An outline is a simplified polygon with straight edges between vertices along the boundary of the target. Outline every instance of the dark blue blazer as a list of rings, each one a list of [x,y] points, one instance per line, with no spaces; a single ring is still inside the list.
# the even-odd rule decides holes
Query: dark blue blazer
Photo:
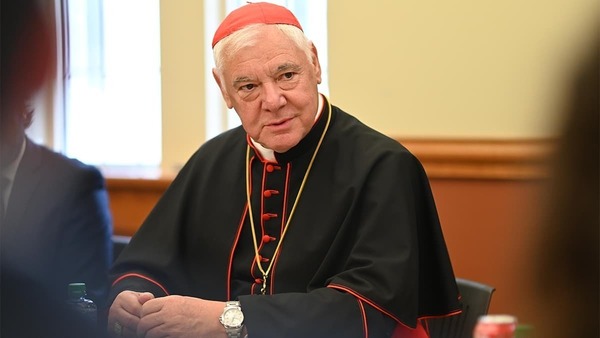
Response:
[[[68,282],[83,282],[87,284],[89,298],[97,302],[99,306],[104,306],[108,288],[107,272],[112,261],[112,224],[104,178],[98,169],[52,151],[27,139],[25,152],[18,168],[0,232],[2,266],[12,266],[40,284],[59,299],[66,299]]]

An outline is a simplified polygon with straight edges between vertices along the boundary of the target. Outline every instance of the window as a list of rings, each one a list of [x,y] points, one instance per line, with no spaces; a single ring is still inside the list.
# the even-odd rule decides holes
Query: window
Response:
[[[161,161],[161,98],[160,75],[160,15],[159,0],[64,0],[63,23],[66,46],[64,69],[64,114],[64,150],[67,155],[91,164],[115,166],[159,166]]]
[[[228,13],[246,3],[246,0],[205,0],[205,13],[206,17],[205,34],[205,39],[207,46],[205,53],[206,66],[205,73],[209,75],[206,79],[206,109],[207,113],[206,130],[207,138],[214,137],[223,131],[239,125],[240,121],[234,110],[228,110],[222,99],[220,91],[211,75],[214,64],[212,50],[210,46],[213,36],[221,20],[222,16],[214,14],[219,12],[220,5],[225,2],[225,12]],[[322,83],[318,89],[327,96],[329,92],[328,84],[327,21],[327,0],[280,0],[278,1],[268,1],[288,8],[296,15],[306,34],[313,42],[317,49],[322,70]]]
[[[161,84],[160,0],[56,0],[60,8],[65,49],[64,55],[63,76],[64,97],[55,110],[55,148],[86,163],[107,167],[161,167],[163,143],[162,137]],[[225,14],[244,4],[246,0],[204,0],[205,33],[206,107],[193,108],[206,111],[206,139],[211,138],[224,131],[240,124],[236,114],[226,108],[217,85],[212,77],[213,58],[210,44],[214,32]],[[296,14],[306,33],[317,46],[323,72],[323,83],[320,87],[321,92],[328,94],[327,67],[327,2],[322,0],[271,1],[288,7]]]

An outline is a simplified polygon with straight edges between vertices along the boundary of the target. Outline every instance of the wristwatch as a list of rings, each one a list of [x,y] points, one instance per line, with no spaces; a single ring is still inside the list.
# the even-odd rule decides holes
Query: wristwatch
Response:
[[[244,316],[239,301],[227,301],[222,314],[219,318],[219,320],[223,325],[227,334],[228,338],[240,338],[242,334]]]

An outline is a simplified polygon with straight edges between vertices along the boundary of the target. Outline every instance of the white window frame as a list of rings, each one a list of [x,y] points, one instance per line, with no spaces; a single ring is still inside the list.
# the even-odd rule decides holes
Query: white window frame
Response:
[[[234,112],[227,109],[217,86],[212,76],[213,58],[211,45],[212,37],[218,25],[227,13],[243,4],[245,0],[204,0],[204,21],[205,46],[204,50],[205,84],[205,110],[204,119],[206,131],[203,142],[226,130],[239,125],[239,118]],[[40,124],[40,119],[34,122],[32,129],[42,130],[34,139],[42,142],[61,152],[65,152],[65,106],[63,89],[65,84],[65,72],[62,61],[64,33],[59,19],[57,19],[56,34],[58,41],[58,63],[56,80],[53,91],[45,101],[43,109],[48,110],[48,117],[41,122],[46,125],[36,129],[35,123]],[[308,37],[312,39],[317,47],[321,64],[323,81],[319,88],[322,93],[328,96],[328,77],[327,28],[327,0],[282,0],[273,2],[289,7],[298,17]],[[60,18],[64,9],[62,5],[64,0],[53,0],[53,4],[56,18]],[[162,140],[156,150],[160,155],[166,140]],[[165,164],[159,163],[155,170]],[[309,18],[303,13],[311,13]],[[121,123],[117,120],[111,123]],[[143,124],[139,120],[137,124]],[[123,142],[127,142],[126,138]]]
[[[57,93],[60,98],[55,115],[55,148],[86,163],[106,167],[159,167],[162,160],[162,118],[160,60],[160,0],[94,0],[57,0],[61,9],[58,25],[65,30],[61,34],[63,47],[59,88],[63,88],[63,93]],[[96,9],[92,5],[98,7],[98,22],[90,21],[80,13],[68,13],[69,8],[74,9],[78,7],[87,13]],[[102,41],[93,49],[71,49],[77,41],[88,43],[98,38]],[[78,20],[87,27],[67,27]],[[107,22],[103,20],[106,13],[114,13]],[[141,53],[152,49],[156,52]],[[81,71],[86,66],[89,72]],[[125,31],[124,26],[132,28]]]

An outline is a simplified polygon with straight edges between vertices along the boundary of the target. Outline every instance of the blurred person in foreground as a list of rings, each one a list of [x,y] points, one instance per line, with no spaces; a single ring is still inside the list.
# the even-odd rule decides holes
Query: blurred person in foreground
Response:
[[[551,338],[576,337],[600,337],[600,317],[600,252],[599,248],[600,234],[600,192],[599,170],[600,164],[599,132],[600,124],[599,114],[600,108],[600,31],[596,28],[594,44],[577,67],[573,79],[563,117],[561,132],[551,164],[551,178],[546,192],[547,199],[542,218],[544,231],[537,244],[537,255],[534,259],[539,269],[537,287],[540,303],[539,308],[543,322],[536,326],[536,337]]]
[[[108,270],[112,260],[112,226],[104,180],[100,172],[96,168],[66,157],[32,141],[25,132],[34,119],[34,110],[29,105],[30,99],[46,84],[53,74],[56,48],[51,30],[39,2],[30,0],[1,0],[1,97],[0,172],[2,181],[0,187],[0,246],[2,277],[11,277],[13,273],[39,287],[50,297],[66,300],[68,284],[74,282],[86,282],[88,295],[100,307],[105,305],[108,289]],[[10,291],[4,287],[19,285],[7,282],[1,285],[3,300],[9,300]],[[9,313],[8,307],[2,309],[3,316]]]
[[[248,3],[229,14],[214,33],[213,45],[216,67],[212,72],[228,107],[236,110],[243,124],[205,143],[190,159],[113,265],[108,328],[114,336],[168,337],[427,337],[424,318],[459,313],[458,291],[427,177],[419,161],[396,141],[377,132],[335,106],[318,92],[321,70],[316,48],[305,36],[295,16],[286,8],[266,3]]]

